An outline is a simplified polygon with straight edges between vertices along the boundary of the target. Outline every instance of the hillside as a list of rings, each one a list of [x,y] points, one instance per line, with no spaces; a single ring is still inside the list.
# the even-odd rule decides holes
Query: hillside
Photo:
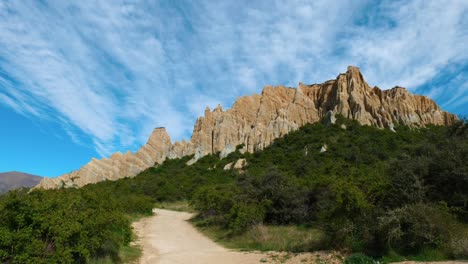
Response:
[[[30,188],[35,186],[39,183],[42,178],[42,177],[25,173],[19,172],[3,172],[5,173],[0,173],[0,194],[6,192],[10,190],[24,187],[25,188]]]
[[[135,177],[86,185],[82,188],[66,188],[58,190],[35,190],[30,193],[12,192],[0,198],[0,222],[5,223],[0,230],[4,239],[0,240],[0,261],[20,263],[24,260],[35,259],[37,263],[87,262],[96,259],[109,258],[119,263],[119,250],[130,242],[131,233],[129,215],[150,214],[154,203],[188,200],[199,213],[197,222],[201,227],[218,230],[219,240],[236,241],[243,237],[243,248],[248,249],[310,251],[321,249],[336,249],[346,252],[363,252],[378,258],[404,259],[409,258],[427,259],[468,258],[467,246],[468,228],[468,162],[468,129],[465,121],[456,122],[451,126],[431,126],[414,130],[406,126],[395,126],[396,133],[389,130],[363,125],[338,115],[335,124],[330,124],[326,118],[323,123],[309,124],[276,140],[268,147],[254,153],[242,152],[243,145],[238,145],[234,151],[221,160],[218,153],[206,155],[190,166],[186,164],[193,156],[167,160],[147,169]],[[268,234],[268,227],[291,227],[295,236],[302,237],[304,231],[316,235],[310,239],[293,239],[294,243],[268,244],[260,239]],[[240,159],[246,159],[245,167],[237,169],[226,165],[236,163]]]
[[[397,87],[387,90],[369,86],[358,68],[350,66],[345,73],[339,74],[335,80],[330,80],[320,84],[305,85],[301,83],[295,88],[266,86],[261,93],[238,98],[231,108],[224,111],[220,105],[212,111],[207,108],[203,117],[198,118],[194,126],[191,140],[172,143],[171,139],[164,128],[156,128],[146,143],[135,153],[128,152],[124,154],[117,152],[108,158],[94,159],[80,169],[56,178],[44,178],[37,187],[47,189],[76,186],[80,187],[90,183],[94,183],[106,180],[115,180],[125,177],[132,177],[155,164],[160,164],[167,159],[181,158],[190,155],[195,155],[188,163],[192,164],[205,155],[221,152],[226,155],[234,150],[235,146],[244,144],[243,150],[252,153],[263,149],[271,144],[274,139],[281,137],[309,123],[315,123],[327,115],[340,115],[357,121],[361,124],[392,130],[399,125],[405,125],[409,127],[424,127],[428,125],[451,125],[457,120],[456,116],[444,111],[432,100],[424,96],[413,95],[404,88]]]

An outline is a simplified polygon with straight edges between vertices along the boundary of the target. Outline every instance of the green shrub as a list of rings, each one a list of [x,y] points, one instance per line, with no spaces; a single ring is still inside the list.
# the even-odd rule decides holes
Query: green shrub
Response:
[[[453,234],[448,244],[448,251],[450,255],[454,258],[459,259],[468,259],[468,228],[464,228],[464,230],[461,230],[455,234]]]
[[[204,219],[211,223],[222,224],[227,224],[229,220],[229,214],[232,208],[235,203],[233,190],[232,186],[226,185],[220,185],[216,186],[207,186],[201,187],[195,191],[191,201],[191,205],[198,211],[201,217],[206,218]]]
[[[398,252],[403,254],[416,253],[426,248],[439,248],[445,245],[450,241],[450,237],[454,232],[458,225],[453,216],[448,213],[447,209],[439,205],[417,204],[411,204],[388,212],[379,219],[379,232],[383,235],[388,246]]]
[[[361,253],[357,253],[353,254],[346,259],[344,263],[347,264],[378,264],[379,262],[370,257],[365,255]]]
[[[0,221],[3,225],[0,229],[0,262],[25,263],[85,263],[91,258],[108,256],[117,259],[120,248],[130,242],[131,234],[130,222],[119,204],[117,196],[109,196],[105,189],[97,192],[88,188],[81,189],[70,189],[47,191],[37,190],[29,194],[24,193],[12,192],[5,196],[0,203]]]
[[[232,207],[230,211],[229,222],[229,228],[236,232],[240,232],[245,230],[249,227],[258,224],[262,222],[265,216],[265,207],[261,204],[251,204],[243,202],[238,202]]]
[[[150,215],[152,214],[153,204],[153,200],[149,197],[144,195],[140,195],[136,194],[138,195],[129,195],[125,198],[125,202],[121,204],[125,212],[132,214],[139,214]]]

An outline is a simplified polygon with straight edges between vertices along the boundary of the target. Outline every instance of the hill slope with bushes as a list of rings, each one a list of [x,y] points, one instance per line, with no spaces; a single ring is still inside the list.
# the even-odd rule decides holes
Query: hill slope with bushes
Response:
[[[320,123],[310,124],[277,140],[265,150],[253,154],[236,151],[223,160],[216,155],[207,155],[191,166],[184,165],[191,157],[166,161],[162,164],[148,169],[135,177],[89,185],[79,189],[64,189],[52,191],[35,190],[29,194],[19,191],[12,192],[0,197],[0,262],[22,263],[29,258],[38,263],[86,263],[102,258],[110,258],[115,262],[122,261],[118,252],[131,241],[130,221],[135,215],[150,214],[153,203],[188,200],[199,213],[197,222],[206,226],[217,226],[233,237],[249,231],[259,225],[283,226],[287,225],[312,226],[323,234],[323,239],[307,245],[298,245],[297,250],[338,249],[350,252],[362,252],[375,256],[393,254],[412,255],[429,250],[447,258],[468,258],[468,131],[466,122],[460,122],[450,127],[433,126],[428,128],[412,129],[402,126],[396,128],[397,132],[364,125],[339,117],[337,123],[328,127]],[[224,170],[225,165],[245,157],[248,165],[240,170]],[[328,149],[324,152],[319,151],[325,144]]]

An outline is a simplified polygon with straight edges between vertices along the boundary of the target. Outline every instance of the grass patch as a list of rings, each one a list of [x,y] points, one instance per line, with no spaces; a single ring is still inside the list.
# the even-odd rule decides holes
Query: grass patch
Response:
[[[245,232],[240,234],[234,234],[219,226],[206,226],[196,220],[192,220],[196,227],[203,233],[217,242],[229,248],[247,251],[255,250],[264,251],[276,251],[305,252],[319,250],[323,248],[323,244],[324,234],[321,230],[313,228],[293,225],[287,226],[256,225],[252,227]]]
[[[123,263],[132,264],[137,264],[142,254],[142,250],[140,245],[133,244],[133,242],[128,245],[122,246],[120,247],[117,255],[112,256],[108,256],[101,258],[94,258],[89,261],[90,264],[109,264],[118,263],[125,264]],[[151,216],[147,214],[139,214],[135,214],[127,215],[128,219],[133,222],[140,220],[141,218]],[[134,231],[132,231],[131,241],[135,241],[138,239]]]
[[[94,259],[92,259],[88,262],[91,264],[109,264],[122,263],[134,264],[138,263],[138,261],[142,253],[142,250],[139,246],[135,245],[127,245],[129,246],[124,246],[120,248],[118,255],[119,256],[113,257],[108,256],[104,258]]]
[[[383,263],[387,263],[400,262],[405,261],[408,259],[404,257],[395,252],[396,251],[390,250],[386,255],[381,258],[383,259],[381,259]]]
[[[132,246],[126,246],[121,249],[119,253],[119,257],[121,258],[123,264],[124,263],[137,263],[142,254],[142,250],[140,246],[134,245],[130,245]]]
[[[140,213],[136,214],[131,214],[127,215],[127,216],[130,221],[131,222],[135,222],[141,219],[142,218],[149,217],[155,214],[154,213],[153,211],[151,214],[144,214]]]
[[[420,253],[414,256],[412,256],[408,257],[409,260],[416,261],[441,261],[449,259],[449,258],[442,250],[432,249],[423,249]]]
[[[451,259],[441,250],[435,249],[431,249],[427,248],[429,249],[423,249],[422,251],[415,255],[406,256],[402,256],[397,253],[393,250],[387,253],[381,260],[384,263],[390,263],[406,261],[414,261],[421,262],[432,261],[430,262],[437,261],[443,261],[449,259]]]
[[[155,207],[158,208],[170,210],[175,211],[187,212],[191,212],[194,213],[195,211],[190,205],[188,201],[184,200],[183,201],[169,202],[160,202],[155,204]]]

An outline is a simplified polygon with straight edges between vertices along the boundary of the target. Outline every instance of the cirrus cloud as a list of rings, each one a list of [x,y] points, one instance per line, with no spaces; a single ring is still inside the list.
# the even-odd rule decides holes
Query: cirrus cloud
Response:
[[[175,140],[189,137],[195,117],[202,114],[206,104],[213,108],[218,102],[229,108],[237,96],[258,92],[266,84],[295,86],[299,82],[319,82],[333,78],[350,64],[359,66],[371,85],[389,88],[395,85],[405,86],[414,92],[431,95],[448,110],[461,114],[468,114],[467,70],[468,54],[465,47],[468,42],[468,3],[464,1],[371,1],[295,1],[178,1],[149,3],[137,1],[83,1],[66,3],[62,1],[3,1],[0,5],[0,103],[26,116],[60,124],[73,141],[93,145],[99,154],[106,155],[117,150],[135,149],[145,141],[153,127],[165,126]],[[457,100],[452,99],[451,94],[457,94]]]

